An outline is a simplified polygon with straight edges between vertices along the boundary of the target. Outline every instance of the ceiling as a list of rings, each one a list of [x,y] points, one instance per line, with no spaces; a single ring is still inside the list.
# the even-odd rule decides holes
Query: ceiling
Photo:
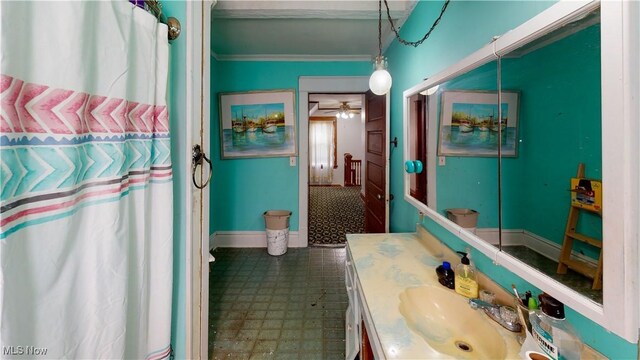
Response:
[[[287,1],[273,0],[267,1],[219,0],[212,12],[211,54],[219,60],[258,60],[299,59],[319,60],[326,59],[370,61],[378,52],[378,0],[341,1],[337,0],[305,0]],[[388,0],[391,16],[397,27],[401,26],[413,9],[417,0]],[[382,3],[383,23],[382,30],[383,50],[393,41],[394,36],[386,19],[386,9]]]
[[[330,116],[335,116],[338,109],[342,102],[346,102],[349,107],[356,113],[360,112],[362,105],[362,94],[309,94],[309,116],[319,117]]]

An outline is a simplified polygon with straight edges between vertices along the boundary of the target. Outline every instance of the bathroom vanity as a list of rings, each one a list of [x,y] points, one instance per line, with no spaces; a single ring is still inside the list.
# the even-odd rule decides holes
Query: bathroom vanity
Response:
[[[481,310],[475,310],[470,307],[467,299],[438,283],[435,268],[445,260],[455,264],[459,258],[456,254],[421,226],[417,226],[417,233],[391,234],[367,234],[347,235],[347,255],[345,281],[349,299],[346,321],[346,359],[354,359],[359,352],[361,359],[426,359],[445,358],[468,359],[477,358],[518,359],[520,348],[517,338],[520,333],[510,332],[491,319]],[[480,287],[496,294],[496,303],[513,305],[514,297],[481,273],[478,279]],[[582,358],[589,359],[605,358],[586,346]]]
[[[349,299],[346,323],[346,359],[352,359],[360,352],[360,359],[367,358],[367,348],[369,344],[373,358],[382,359],[483,358],[517,358],[520,347],[517,341],[517,333],[510,332],[492,320],[481,310],[472,310],[467,299],[438,283],[435,268],[445,260],[453,262],[458,257],[424,229],[419,229],[419,233],[399,234],[366,234],[348,235],[347,255],[345,281]],[[498,295],[499,300],[508,303],[513,298],[484,278],[482,282],[484,288],[489,288]],[[429,294],[437,294],[442,303],[429,309],[431,302],[439,299],[431,299]],[[447,308],[447,303],[451,304],[450,310],[425,316],[420,311],[432,312]],[[428,329],[420,329],[421,324],[425,318],[432,318]],[[455,326],[465,324],[468,328]],[[460,318],[460,313],[468,316]],[[452,334],[451,339],[445,334]],[[366,340],[362,340],[366,332]]]

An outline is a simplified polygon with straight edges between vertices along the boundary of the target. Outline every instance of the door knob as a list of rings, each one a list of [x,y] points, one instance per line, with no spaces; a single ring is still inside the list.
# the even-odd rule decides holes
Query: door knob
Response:
[[[378,200],[383,200],[383,196],[381,194],[377,194],[377,196],[376,196]]]

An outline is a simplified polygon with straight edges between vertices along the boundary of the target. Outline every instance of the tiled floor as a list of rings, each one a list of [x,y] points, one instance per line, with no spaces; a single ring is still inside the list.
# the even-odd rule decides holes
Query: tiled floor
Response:
[[[567,274],[557,274],[558,262],[550,259],[542,255],[527,247],[518,245],[512,246],[503,246],[503,250],[528,264],[533,264],[533,266],[545,274],[593,300],[598,303],[603,304],[603,293],[602,289],[598,290],[592,290],[593,280],[570,269],[567,272]]]
[[[315,248],[289,249],[285,255],[275,257],[268,255],[266,249],[238,249],[224,248],[213,251],[216,261],[212,266],[210,275],[209,352],[212,359],[344,359],[345,345],[345,313],[348,301],[344,283],[344,264],[347,251],[343,248]]]

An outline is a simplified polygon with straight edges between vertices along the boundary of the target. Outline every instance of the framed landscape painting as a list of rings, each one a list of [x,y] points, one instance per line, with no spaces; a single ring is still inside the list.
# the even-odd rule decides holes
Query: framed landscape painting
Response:
[[[502,91],[501,111],[498,110],[497,92],[487,91],[444,91],[441,96],[438,156],[466,156],[489,157],[498,156],[498,143],[501,138],[501,151],[503,157],[517,157],[519,91]]]
[[[295,113],[295,89],[259,91],[236,93],[219,93],[220,119],[221,159],[270,157],[288,157],[297,155],[295,127],[296,122]]]

